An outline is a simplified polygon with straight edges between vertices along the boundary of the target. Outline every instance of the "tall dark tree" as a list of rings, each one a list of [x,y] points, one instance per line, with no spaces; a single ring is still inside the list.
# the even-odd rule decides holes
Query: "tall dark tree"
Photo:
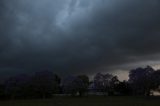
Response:
[[[114,91],[114,86],[119,83],[118,77],[108,73],[106,74],[97,73],[94,78],[94,82],[93,80],[94,85],[97,90],[98,91],[102,92],[106,92],[110,95],[113,95]]]
[[[44,98],[51,97],[53,93],[59,93],[60,82],[60,78],[56,75],[54,74],[50,71],[42,71],[35,73],[36,74],[32,77],[31,81],[30,86],[31,95],[36,96],[34,97]]]
[[[118,82],[120,83],[116,84],[114,89],[117,93],[117,95],[125,95],[123,96],[127,95],[131,95],[132,93],[132,91],[130,85],[127,81],[121,81],[123,82]]]
[[[109,84],[110,85],[106,87],[109,87],[105,90],[107,90],[109,95],[114,95],[115,90],[116,86],[121,82],[119,81],[117,76],[113,76],[110,81]]]
[[[158,90],[160,86],[160,70],[158,70],[154,71],[154,73],[152,75],[153,84],[153,88],[154,90]]]
[[[154,83],[154,79],[153,81],[152,75],[155,71],[152,67],[148,66],[145,68],[138,68],[130,71],[129,74],[129,82],[132,86],[132,88],[134,92],[134,94],[139,95],[145,95],[149,96],[150,94],[151,89],[153,89]]]
[[[69,77],[65,78],[62,84],[64,93],[69,94],[73,95],[71,96],[76,96],[77,95],[82,96],[82,94],[84,90],[86,87],[85,82],[84,84],[83,80],[78,77],[72,76],[67,76]]]
[[[4,84],[0,84],[0,99],[5,99],[5,85]]]
[[[17,76],[9,78],[5,83],[5,93],[8,97],[12,99],[25,97],[27,93],[27,85],[29,84],[30,78],[29,76],[25,75],[17,75]]]
[[[89,77],[85,75],[79,75],[78,78],[82,80],[84,85],[83,89],[81,89],[80,93],[81,91],[81,95],[82,94],[86,92],[87,92],[89,85]]]
[[[109,89],[111,82],[111,81],[114,76],[112,74],[106,73],[108,74],[97,73],[94,78],[94,82],[93,80],[95,86],[98,91],[102,91],[103,92]]]

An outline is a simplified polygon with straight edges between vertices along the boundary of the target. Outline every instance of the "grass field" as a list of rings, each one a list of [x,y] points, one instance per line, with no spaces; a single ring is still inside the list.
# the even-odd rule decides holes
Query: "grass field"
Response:
[[[74,97],[55,97],[52,99],[48,99],[42,100],[44,99],[38,100],[24,100],[6,101],[0,101],[0,106],[160,106],[160,98],[155,98],[137,97],[85,97],[81,98],[77,97],[73,98]]]

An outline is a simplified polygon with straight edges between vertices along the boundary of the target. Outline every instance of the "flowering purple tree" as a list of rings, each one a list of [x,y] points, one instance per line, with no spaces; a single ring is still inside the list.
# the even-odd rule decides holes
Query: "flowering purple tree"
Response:
[[[100,73],[97,73],[94,77],[93,82],[96,90],[97,89],[99,91],[104,91],[105,87],[105,82],[104,75]]]
[[[129,74],[129,82],[132,86],[132,87],[134,94],[143,95],[150,95],[150,91],[153,87],[154,85],[154,81],[152,75],[155,71],[152,67],[148,66],[145,68],[138,68],[130,71]]]
[[[98,91],[105,92],[109,92],[107,93],[113,92],[115,84],[117,84],[119,81],[117,77],[112,75],[113,74],[107,74],[109,73],[105,74],[97,73],[94,78],[94,82],[93,80],[95,86],[97,90]]]

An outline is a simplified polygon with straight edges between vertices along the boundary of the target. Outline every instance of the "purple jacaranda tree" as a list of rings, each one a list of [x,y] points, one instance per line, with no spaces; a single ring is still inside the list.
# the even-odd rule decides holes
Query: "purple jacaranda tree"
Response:
[[[149,96],[150,94],[150,92],[154,85],[154,81],[152,75],[155,71],[152,67],[148,66],[145,68],[140,68],[134,69],[129,72],[129,83],[131,84],[133,91],[134,94],[139,95],[145,95]]]
[[[93,82],[97,90],[97,91],[104,92],[108,92],[109,95],[109,93],[114,91],[114,87],[116,83],[117,84],[119,81],[117,77],[118,76],[115,76],[111,74],[107,73],[108,74],[97,73],[94,78]]]
[[[86,87],[84,82],[82,81],[83,80],[78,77],[73,76],[69,76],[65,78],[62,84],[63,90],[64,93],[68,94],[72,94],[74,96],[78,94],[80,95],[78,96],[81,96],[83,91],[85,88]]]
[[[95,88],[96,89],[98,90],[96,91],[104,91],[105,87],[105,82],[104,75],[100,73],[97,73],[94,77],[93,81]]]

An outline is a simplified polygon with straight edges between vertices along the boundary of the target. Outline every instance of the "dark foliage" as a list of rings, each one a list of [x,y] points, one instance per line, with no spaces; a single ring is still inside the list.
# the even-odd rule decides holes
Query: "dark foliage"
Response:
[[[151,90],[155,90],[159,91],[160,81],[160,70],[154,70],[152,67],[148,66],[145,68],[140,68],[134,69],[129,72],[129,80],[127,81],[122,81],[122,82],[118,80],[118,77],[108,73],[107,74],[103,74],[99,73],[95,75],[94,79],[90,82],[88,76],[84,75],[74,76],[70,76],[66,78],[61,81],[61,79],[58,75],[54,74],[50,71],[42,71],[38,72],[31,76],[25,75],[20,75],[13,77],[12,77],[7,80],[6,80],[4,84],[0,84],[0,99],[21,99],[42,98],[49,98],[53,96],[55,94],[69,94],[75,96],[82,96],[85,94],[89,94],[86,92],[94,91],[92,92],[97,93],[99,92],[108,94],[109,96],[112,95],[142,95],[149,96],[151,91]]]

